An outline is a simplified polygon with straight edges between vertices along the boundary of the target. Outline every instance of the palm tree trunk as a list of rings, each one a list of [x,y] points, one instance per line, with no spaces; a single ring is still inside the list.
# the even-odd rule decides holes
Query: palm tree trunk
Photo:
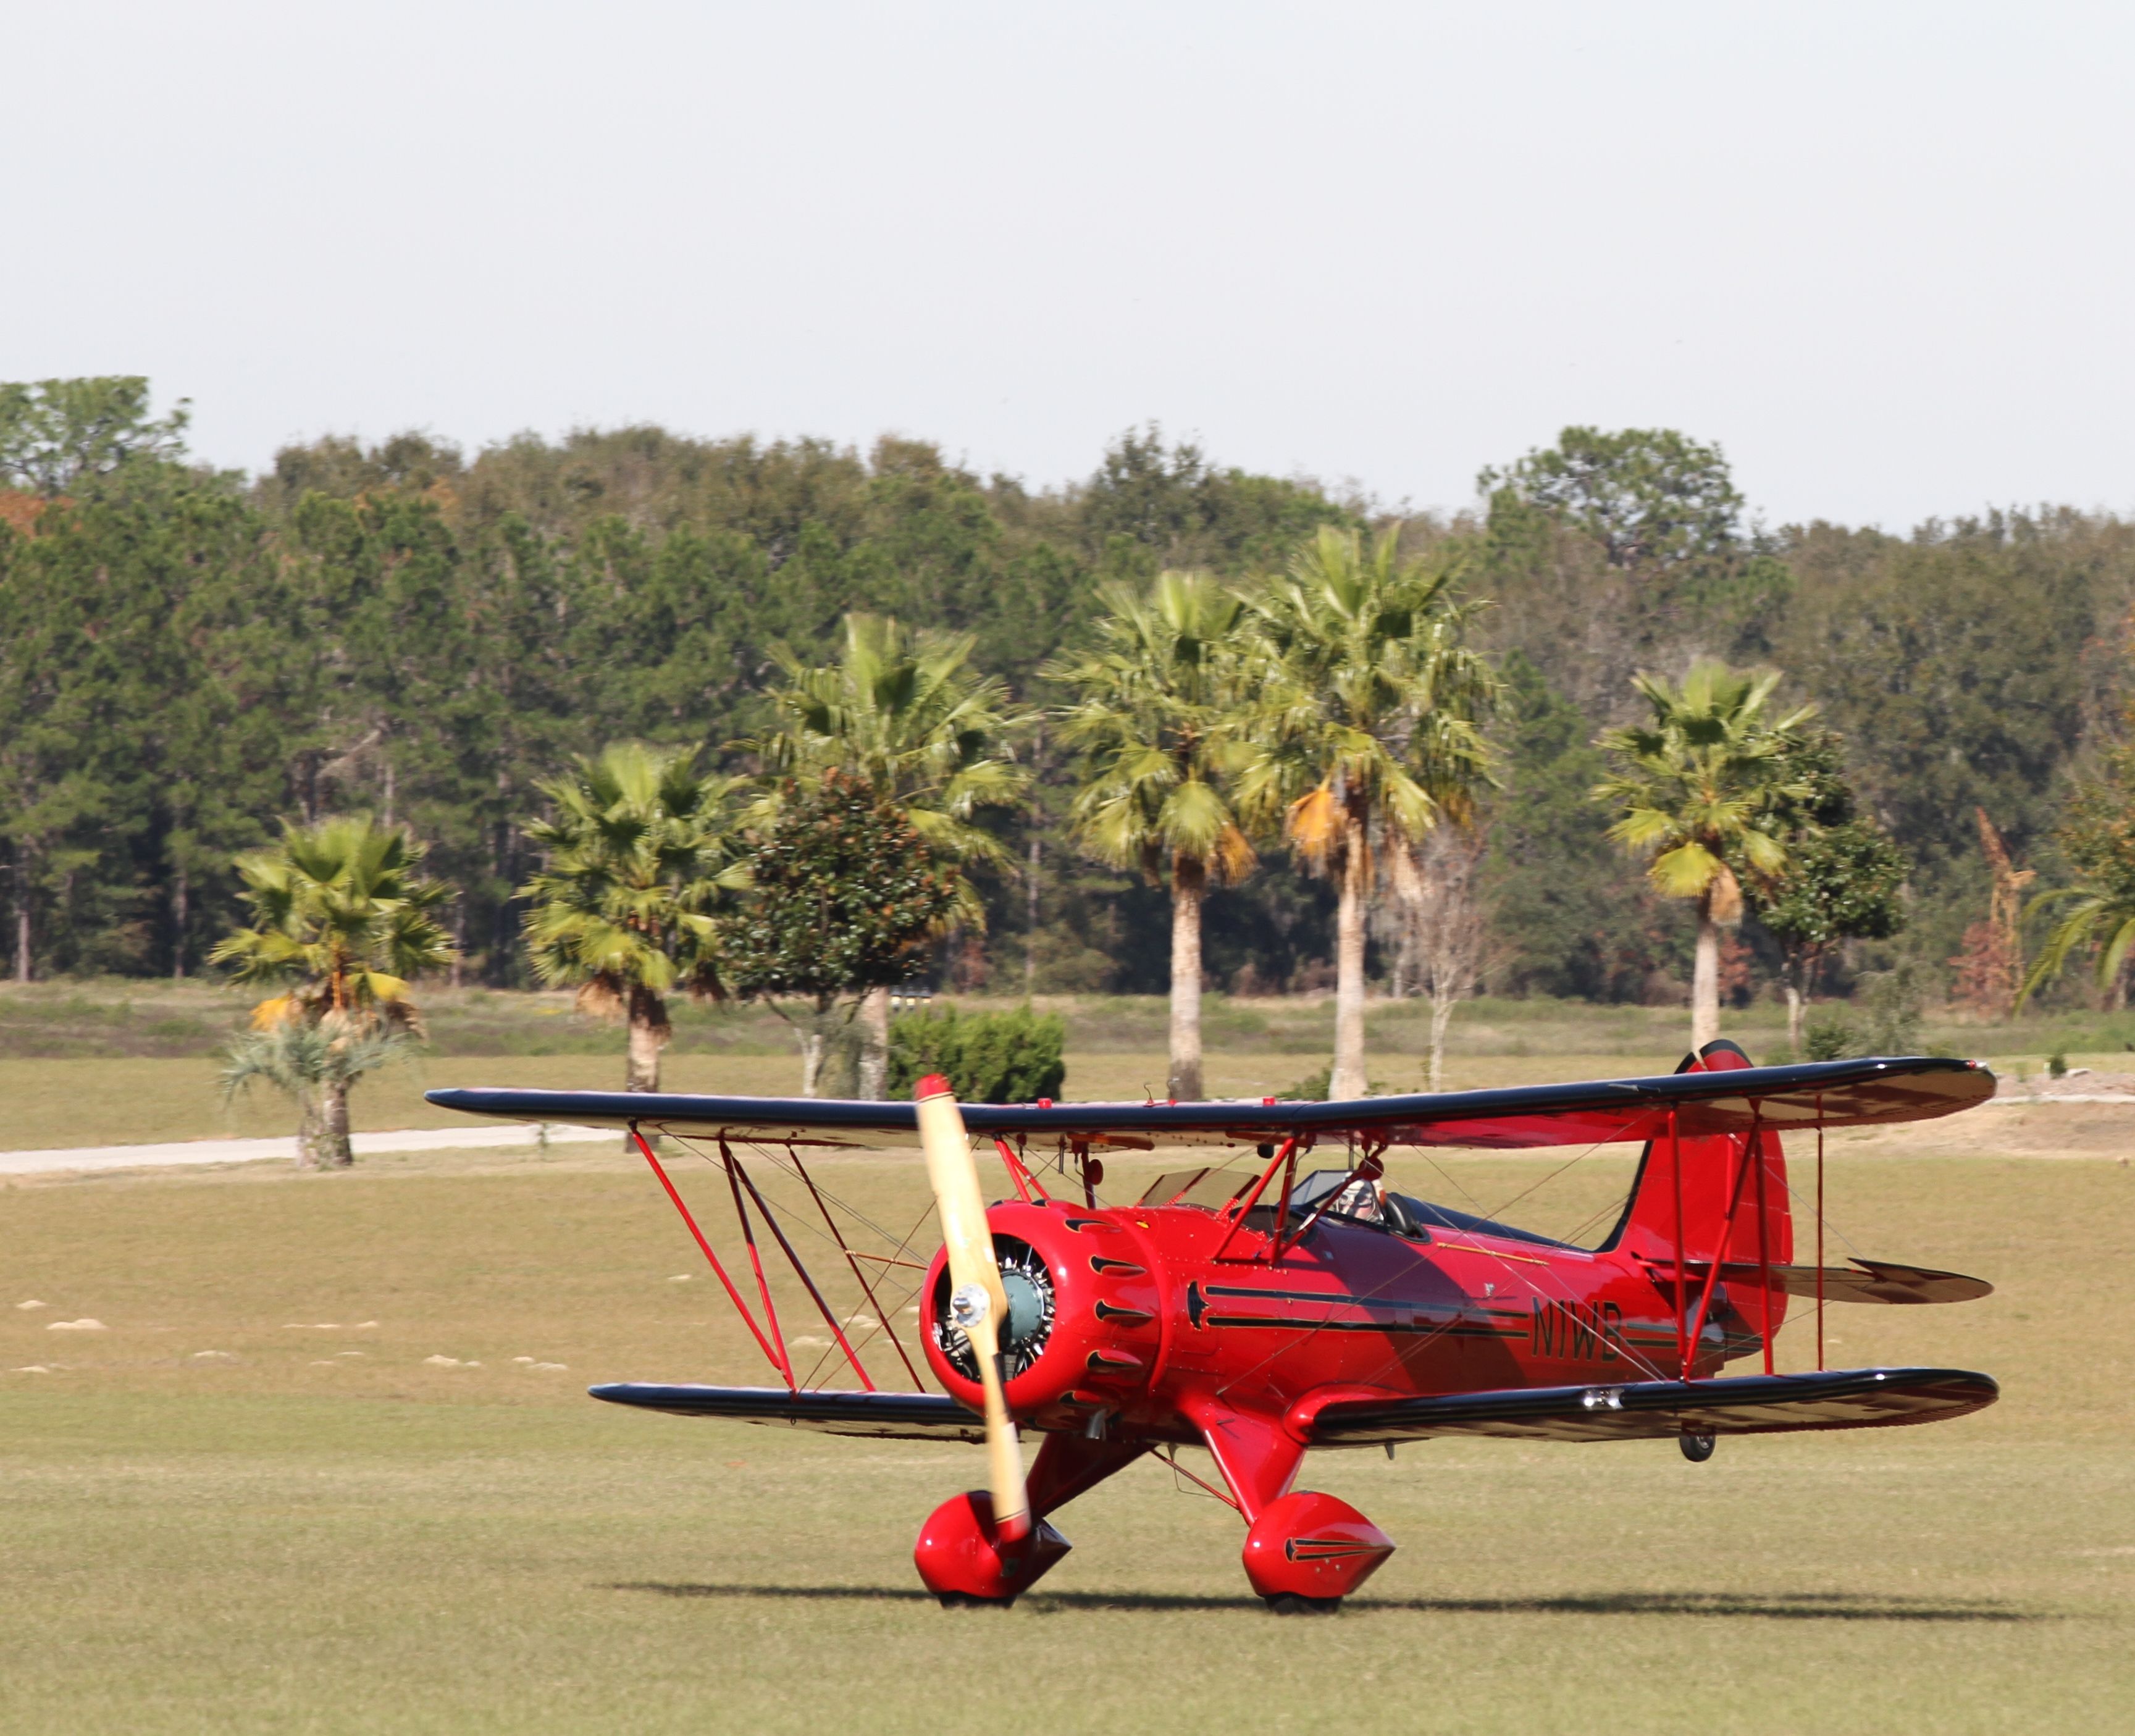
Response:
[[[1780,979],[1787,1002],[1789,1039],[1791,1054],[1797,1061],[1804,1057],[1807,995],[1815,970],[1815,954],[1805,949],[1790,951],[1784,959]]]
[[[1040,910],[1040,878],[1042,865],[1042,842],[1040,834],[1034,822],[1029,844],[1026,877],[1026,926],[1025,999],[1034,997],[1038,933]]]
[[[297,1138],[296,1166],[300,1169],[310,1169],[322,1167],[321,1150],[322,1119],[319,1104],[316,1095],[309,1089],[301,1089],[296,1093],[299,1112],[299,1124]]]
[[[660,1054],[668,1033],[664,1006],[658,994],[640,986],[629,990],[627,1005],[627,1049],[626,1090],[634,1092],[657,1092],[660,1086]]]
[[[1428,1080],[1427,1089],[1435,1094],[1442,1087],[1444,1049],[1448,1030],[1458,1003],[1456,997],[1449,993],[1431,998]]]
[[[15,980],[19,984],[27,984],[32,980],[30,853],[27,844],[17,843],[14,866],[16,911]]]
[[[890,1012],[890,992],[886,986],[869,990],[862,998],[858,1011],[860,1034],[857,1090],[859,1099],[879,1101],[887,1096]]]
[[[318,1115],[314,1139],[314,1160],[318,1167],[330,1168],[352,1167],[349,1106],[350,1084],[345,1081],[328,1079],[320,1084]]]
[[[174,980],[183,980],[186,975],[186,945],[189,910],[189,881],[185,866],[182,863],[175,868],[172,898],[173,960],[172,976]]]
[[[1365,1070],[1365,955],[1368,860],[1360,829],[1351,839],[1344,853],[1338,906],[1334,1051],[1329,1088],[1329,1100],[1360,1099],[1368,1089]]]
[[[1697,926],[1692,991],[1692,1049],[1695,1054],[1719,1036],[1719,927],[1711,913],[1711,897],[1709,891],[1697,901]]]
[[[1204,1097],[1201,1017],[1202,974],[1202,907],[1207,880],[1203,863],[1182,853],[1174,856],[1172,897],[1171,970],[1169,1013],[1169,1068],[1168,1095],[1174,1100],[1198,1101]]]

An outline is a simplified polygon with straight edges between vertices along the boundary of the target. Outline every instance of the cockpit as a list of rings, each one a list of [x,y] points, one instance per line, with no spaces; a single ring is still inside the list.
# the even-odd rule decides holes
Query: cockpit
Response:
[[[1434,1231],[1474,1234],[1552,1247],[1571,1245],[1543,1235],[1395,1192],[1371,1179],[1351,1180],[1349,1169],[1323,1169],[1300,1177],[1292,1191],[1288,1214],[1293,1225],[1315,1214],[1370,1226],[1415,1242],[1430,1243]],[[1249,1191],[1256,1177],[1252,1173],[1220,1167],[1164,1173],[1145,1192],[1139,1202],[1143,1207],[1192,1206],[1220,1212]],[[1271,1189],[1247,1219],[1271,1226],[1276,1205]]]

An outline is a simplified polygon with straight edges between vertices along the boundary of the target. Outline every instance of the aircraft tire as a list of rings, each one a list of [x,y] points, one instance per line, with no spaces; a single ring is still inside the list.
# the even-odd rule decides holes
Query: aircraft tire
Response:
[[[939,1605],[945,1609],[966,1608],[989,1608],[1006,1609],[1012,1606],[1015,1598],[993,1598],[958,1592],[949,1592],[938,1594]]]
[[[1285,1593],[1267,1596],[1264,1600],[1270,1612],[1277,1615],[1321,1615],[1335,1613],[1340,1608],[1343,1600],[1340,1596],[1320,1598],[1291,1593]]]
[[[1686,1431],[1678,1437],[1679,1448],[1685,1458],[1693,1463],[1702,1463],[1711,1458],[1716,1449],[1716,1434],[1711,1433],[1697,1433]]]

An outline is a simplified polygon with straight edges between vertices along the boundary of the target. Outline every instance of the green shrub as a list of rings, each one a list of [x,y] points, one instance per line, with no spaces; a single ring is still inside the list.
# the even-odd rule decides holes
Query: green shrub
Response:
[[[1920,968],[1913,960],[1900,960],[1890,970],[1862,973],[1856,994],[1856,1005],[1865,1015],[1859,1054],[1878,1056],[1903,1056],[1920,1053],[1925,995]]]
[[[949,1008],[900,1015],[890,1028],[888,1088],[893,1098],[909,1099],[918,1080],[932,1073],[943,1074],[961,1100],[990,1103],[1024,1103],[1058,1096],[1064,1081],[1065,1021],[1058,1014],[1037,1015],[1028,1008],[1002,1013],[970,1013]]]
[[[2070,1070],[2065,1052],[2057,1052],[2048,1057],[2046,1063],[2047,1070],[2050,1076],[2055,1079],[2065,1077]]]
[[[1814,1062],[1846,1058],[1861,1053],[1859,1036],[1852,1020],[1841,1012],[1813,1014],[1807,1022],[1803,1037],[1805,1058]]]

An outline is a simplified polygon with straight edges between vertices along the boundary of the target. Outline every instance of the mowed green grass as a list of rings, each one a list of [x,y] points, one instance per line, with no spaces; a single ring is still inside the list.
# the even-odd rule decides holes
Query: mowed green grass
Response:
[[[0,1726],[12,1732],[884,1730],[1978,1731],[2135,1729],[2135,1487],[2125,1275],[2135,1177],[2109,1153],[2054,1162],[1973,1155],[1982,1113],[1871,1142],[1834,1142],[1832,1216],[1861,1251],[1979,1272],[2001,1289],[1968,1308],[1834,1309],[1835,1362],[1949,1362],[1997,1374],[2003,1404],[1939,1428],[1726,1443],[1701,1468],[1660,1443],[1566,1448],[1447,1441],[1310,1458],[1305,1481],[1349,1498],[1395,1536],[1401,1551],[1337,1618],[1281,1621],[1247,1593],[1234,1516],[1145,1462],[1063,1511],[1077,1551],[1013,1612],[942,1612],[919,1593],[908,1550],[928,1509],[983,1474],[976,1449],[832,1439],[609,1410],[581,1395],[593,1380],[767,1378],[643,1168],[603,1150],[395,1158],[329,1177],[268,1169],[41,1180],[0,1190]],[[1605,1211],[1629,1166],[1603,1153],[1529,1193],[1558,1160],[1508,1155],[1398,1159],[1397,1182],[1445,1198],[1561,1231]],[[902,1234],[926,1209],[916,1161],[894,1154],[825,1157],[825,1183]],[[676,1169],[711,1221],[710,1176],[684,1158]],[[807,1331],[803,1298],[779,1291],[790,1332]],[[1119,1160],[1113,1180],[1126,1193],[1151,1166]],[[51,1332],[51,1321],[89,1316],[104,1332]],[[1812,1352],[1805,1325],[1784,1345],[1791,1366]]]

